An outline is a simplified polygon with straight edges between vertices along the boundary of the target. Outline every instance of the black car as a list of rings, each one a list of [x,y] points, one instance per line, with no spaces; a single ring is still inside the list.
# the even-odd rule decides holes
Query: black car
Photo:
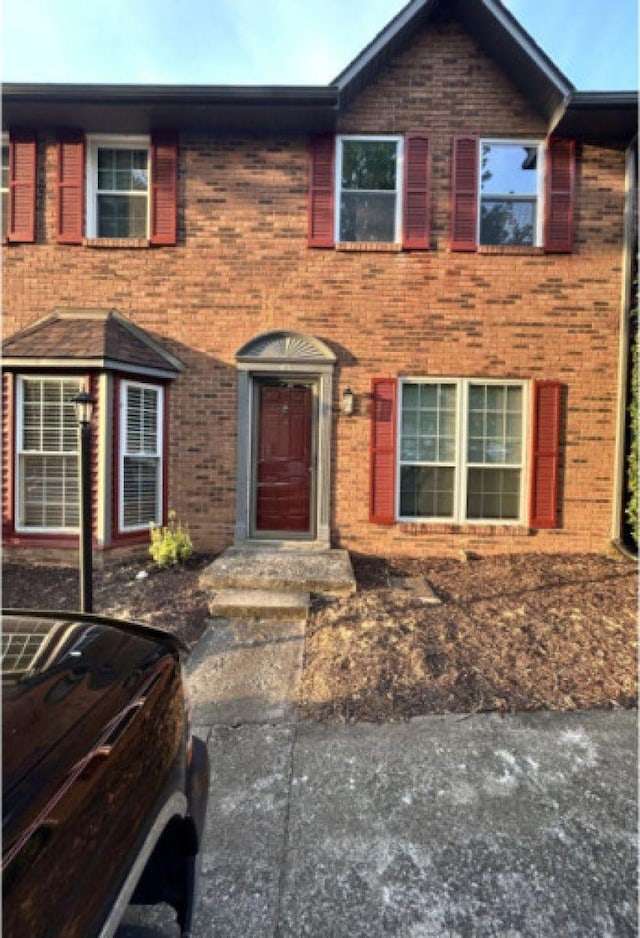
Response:
[[[169,903],[175,910],[183,937],[190,933],[209,780],[209,766],[206,745],[191,735],[188,702],[180,660],[185,650],[173,635],[142,625],[82,614],[8,611],[3,614],[3,938],[34,938],[59,935],[68,938],[112,935],[128,903]]]

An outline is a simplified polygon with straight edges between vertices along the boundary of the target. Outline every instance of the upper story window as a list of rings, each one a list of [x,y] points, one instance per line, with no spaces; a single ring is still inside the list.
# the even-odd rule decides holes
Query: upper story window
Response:
[[[149,185],[150,179],[148,138],[109,138],[93,137],[88,139],[87,182],[87,232],[89,237],[145,239],[149,237]]]
[[[341,242],[397,242],[400,238],[401,197],[402,137],[383,137],[375,138],[358,136],[338,138],[337,173],[338,210],[336,214],[336,241]]]
[[[479,243],[483,245],[518,245],[539,246],[542,241],[542,168],[543,158],[541,144],[534,142],[510,142],[482,140],[480,144],[480,188]]]
[[[575,142],[569,139],[552,137],[543,142],[532,140],[491,140],[469,135],[458,135],[453,140],[452,185],[451,250],[470,252],[486,247],[487,251],[498,250],[543,250],[547,253],[569,253],[573,250],[574,232],[575,169]]]
[[[428,250],[430,246],[430,154],[429,139],[426,133],[416,132],[401,136],[323,135],[312,138],[310,150],[308,246],[316,248],[329,248],[338,245],[380,245],[380,251],[391,245],[391,250]]]

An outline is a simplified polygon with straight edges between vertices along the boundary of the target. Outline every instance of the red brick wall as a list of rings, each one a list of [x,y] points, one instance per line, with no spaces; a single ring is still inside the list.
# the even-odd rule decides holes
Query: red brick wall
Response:
[[[358,551],[438,554],[452,551],[605,550],[611,529],[623,222],[624,154],[586,146],[578,149],[576,249],[571,256],[545,256],[536,251],[453,254],[448,249],[452,135],[463,132],[490,136],[545,135],[545,125],[513,86],[455,24],[438,23],[417,38],[355,102],[341,123],[341,131],[382,133],[428,130],[432,154],[432,250],[427,253],[308,249],[306,242],[308,141],[304,138],[182,137],[180,141],[178,246],[155,249],[103,249],[55,245],[55,149],[53,137],[41,138],[38,244],[4,247],[4,331],[6,336],[58,306],[114,307],[165,343],[188,366],[172,387],[169,504],[188,525],[198,547],[221,548],[232,541],[235,510],[236,396],[235,351],[258,333],[286,327],[322,337],[337,353],[331,523],[335,541]],[[412,525],[378,526],[368,523],[369,388],[372,376],[400,374],[559,379],[566,387],[566,434],[562,450],[561,529],[530,534],[522,529]],[[346,384],[354,390],[358,404],[353,418],[338,416],[338,397]]]

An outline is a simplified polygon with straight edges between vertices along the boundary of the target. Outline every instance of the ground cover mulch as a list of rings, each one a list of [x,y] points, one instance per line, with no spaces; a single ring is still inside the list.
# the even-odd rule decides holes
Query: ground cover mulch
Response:
[[[93,571],[93,611],[99,614],[140,621],[175,632],[191,648],[205,631],[208,612],[206,595],[199,587],[199,577],[203,569],[213,561],[215,555],[193,555],[183,564],[161,568],[145,557],[110,562]],[[71,611],[79,608],[79,576],[77,567],[61,565],[5,562],[2,568],[2,608],[43,609]]]
[[[352,556],[359,589],[355,596],[332,603],[319,599],[309,622],[301,703],[306,714],[318,720],[367,721],[403,719],[422,714],[546,709],[559,710],[636,706],[637,685],[637,573],[635,564],[594,555],[530,555],[459,560],[386,560]],[[434,604],[392,584],[404,576],[426,578],[441,604]]]
[[[637,690],[637,569],[633,562],[596,555],[533,555],[518,557],[473,558],[464,560],[352,557],[358,585],[356,595],[336,600],[314,596],[305,645],[305,662],[299,701],[303,714],[315,720],[364,721],[398,720],[430,713],[547,709],[560,710],[635,706]],[[111,563],[93,572],[94,611],[148,622],[176,633],[192,647],[207,626],[207,597],[199,586],[199,575],[214,556],[197,554],[181,566],[161,569],[145,558]],[[3,569],[3,607],[72,610],[78,607],[78,574],[75,567],[5,562]],[[429,584],[438,603],[402,587],[405,578]]]

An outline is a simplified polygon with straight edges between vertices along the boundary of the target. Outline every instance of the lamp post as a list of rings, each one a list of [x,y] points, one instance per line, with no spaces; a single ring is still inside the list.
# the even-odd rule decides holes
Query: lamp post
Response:
[[[79,549],[80,599],[80,612],[93,612],[92,585],[92,528],[91,505],[91,417],[96,400],[86,390],[81,390],[73,401],[79,429],[80,443],[80,526]]]

